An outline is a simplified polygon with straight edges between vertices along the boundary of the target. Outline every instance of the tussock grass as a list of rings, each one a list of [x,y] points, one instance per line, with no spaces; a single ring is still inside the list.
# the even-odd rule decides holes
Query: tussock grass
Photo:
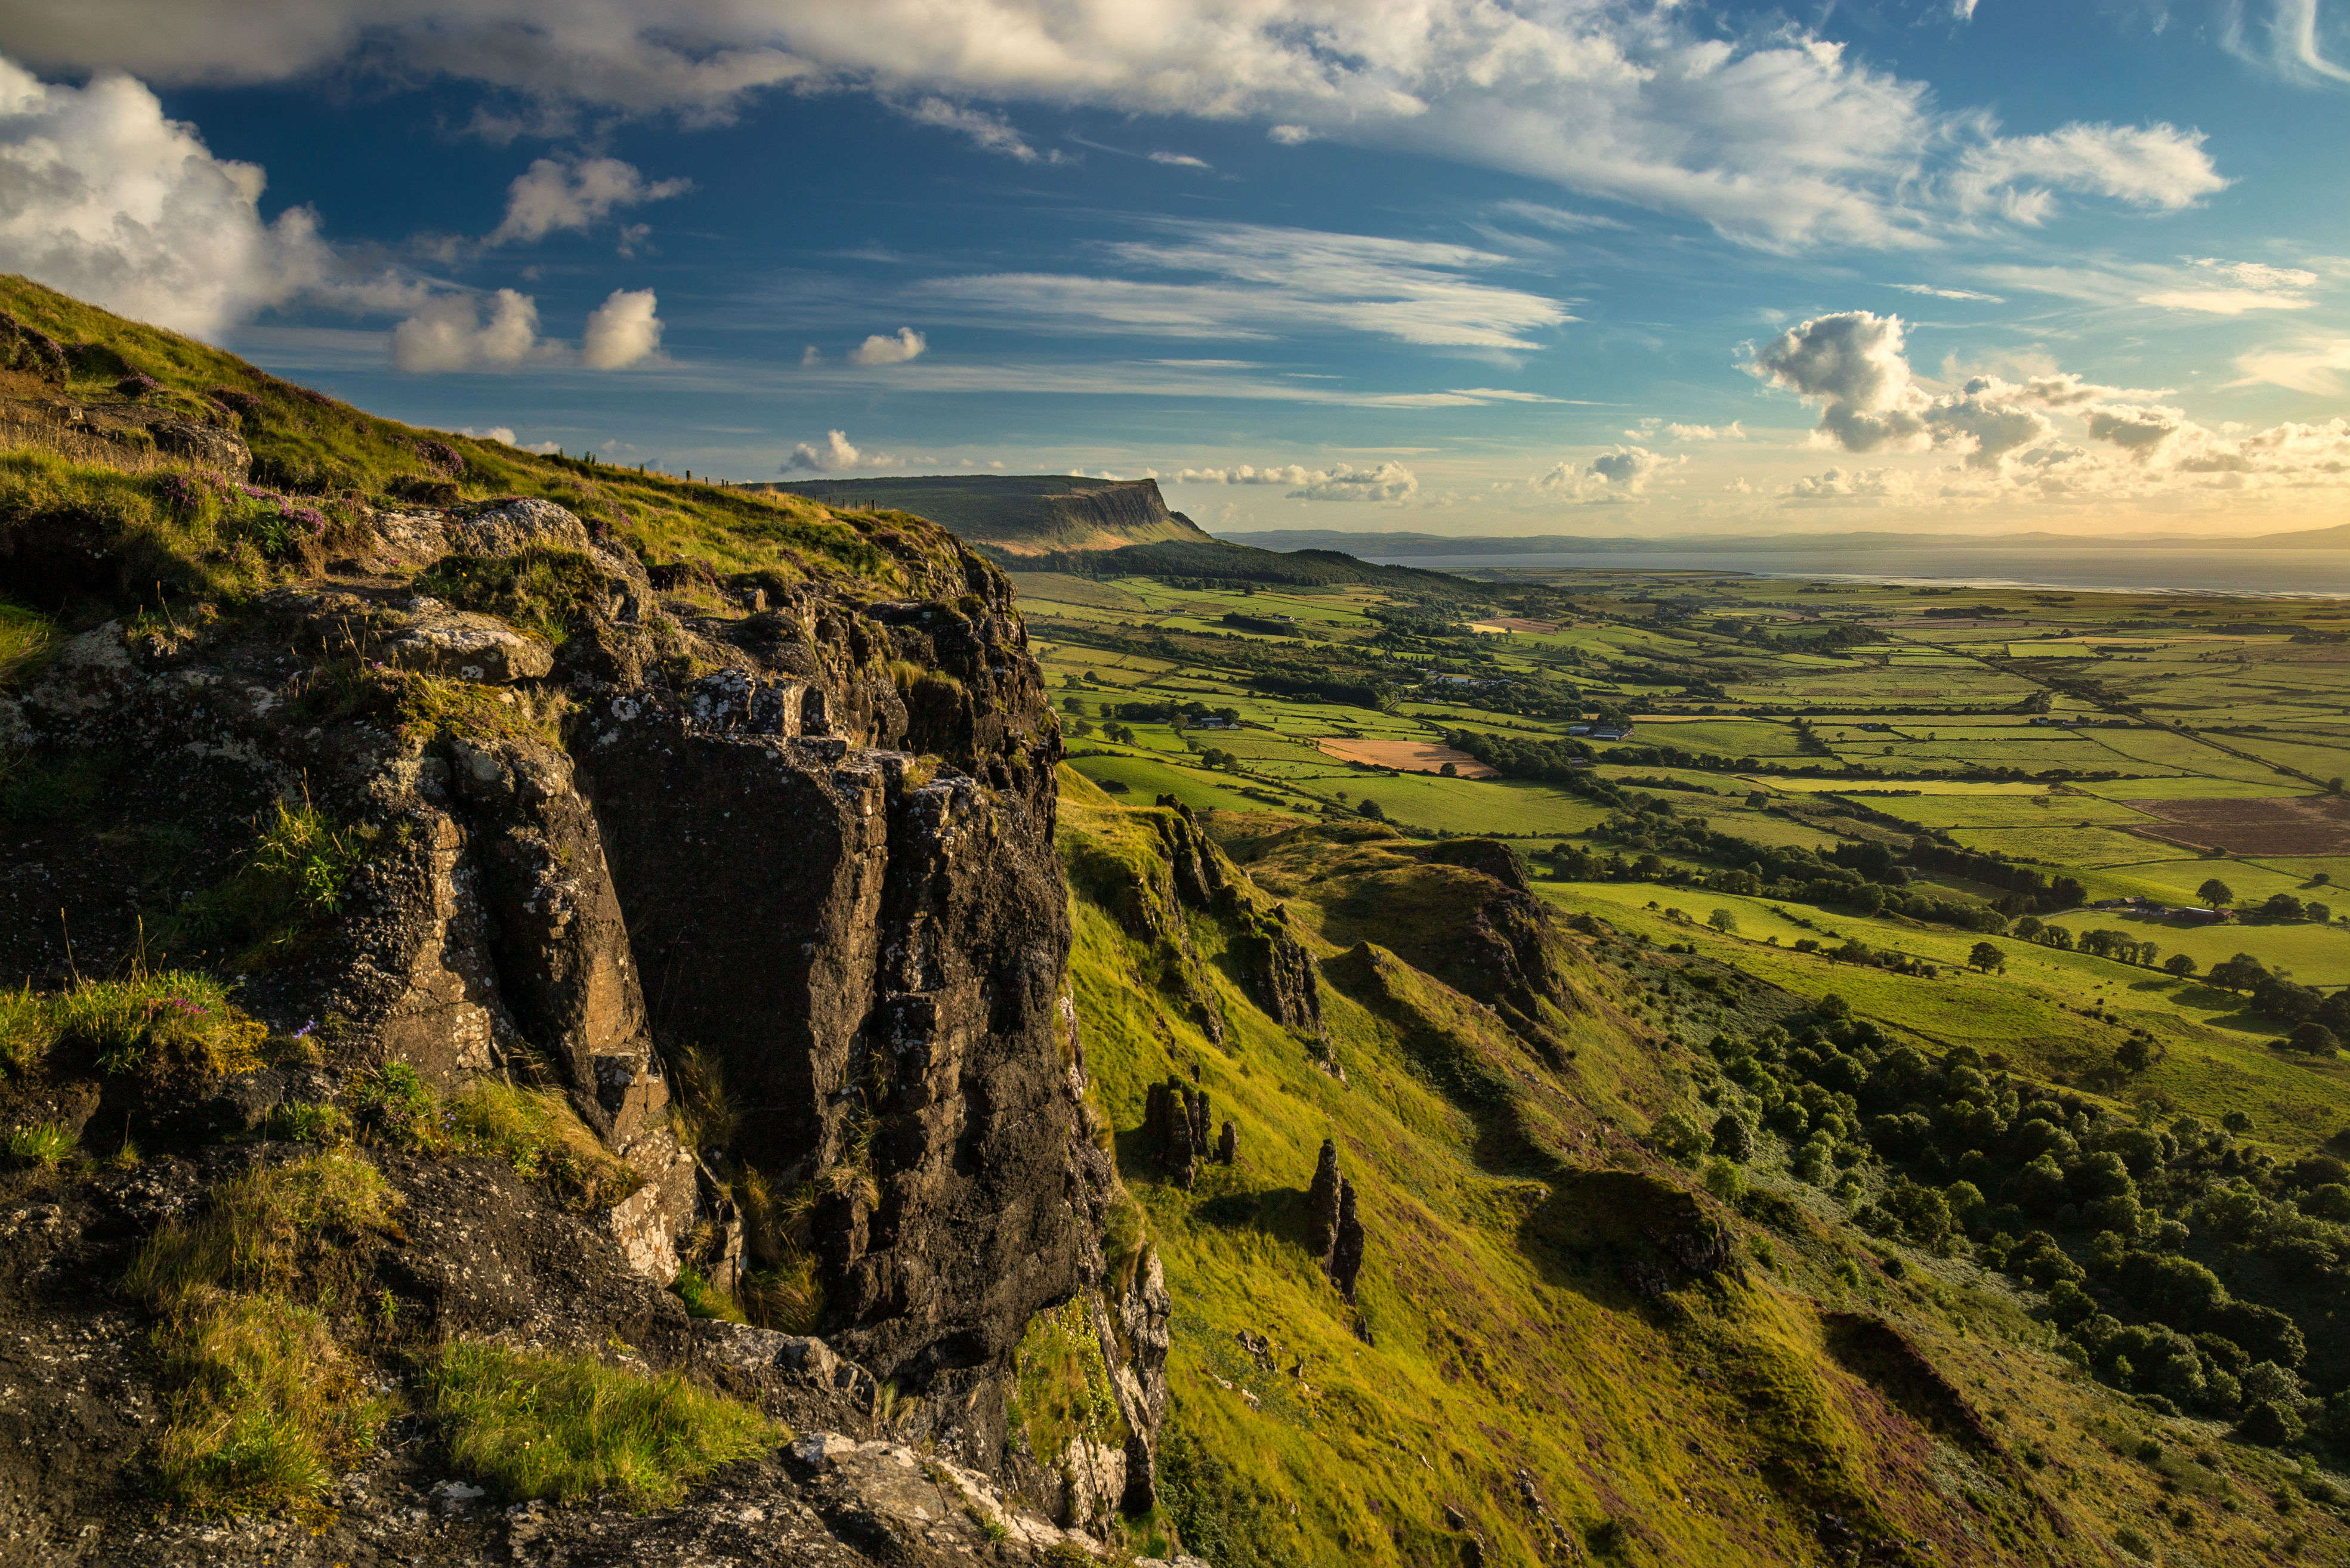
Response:
[[[125,1280],[127,1289],[161,1311],[175,1311],[208,1291],[286,1293],[301,1282],[319,1300],[338,1300],[354,1289],[371,1243],[394,1232],[395,1194],[372,1164],[348,1149],[327,1149],[234,1179],[214,1189],[206,1210],[194,1218],[167,1220],[140,1251]]]
[[[640,1187],[643,1179],[605,1147],[558,1090],[518,1087],[487,1080],[476,1080],[463,1086],[448,1100],[451,1147],[460,1150],[487,1153],[507,1162],[524,1179],[546,1182],[581,1210],[609,1209]]]
[[[456,1466],[512,1498],[567,1501],[609,1493],[643,1506],[669,1505],[721,1466],[762,1453],[789,1439],[789,1430],[748,1407],[703,1390],[676,1373],[653,1376],[608,1366],[591,1356],[524,1351],[473,1340],[443,1345],[428,1369],[429,1409],[442,1425],[450,1458]]]
[[[353,1302],[376,1241],[393,1232],[393,1193],[374,1167],[348,1150],[327,1150],[237,1178],[216,1188],[202,1215],[167,1220],[135,1259],[124,1286],[165,1316],[156,1334],[167,1375],[176,1385],[155,1461],[166,1495],[203,1512],[255,1510],[309,1500],[324,1490],[337,1469],[370,1443],[389,1407],[366,1391],[318,1305]]]
[[[814,1333],[822,1320],[826,1297],[813,1251],[812,1220],[818,1190],[814,1181],[806,1182],[777,1195],[763,1172],[745,1167],[734,1184],[734,1196],[744,1223],[747,1248],[754,1268],[742,1283],[740,1304],[751,1323],[781,1332],[802,1334]]]
[[[570,551],[534,548],[508,557],[454,555],[444,557],[415,579],[418,591],[443,599],[459,608],[490,613],[555,645],[564,642],[577,624],[602,605],[610,591],[603,573],[585,556]]]
[[[361,720],[396,734],[412,753],[443,734],[481,743],[517,738],[558,747],[561,724],[569,700],[560,692],[521,693],[418,671],[376,667],[354,659],[330,659],[317,663],[297,680],[293,694],[294,712],[313,723],[330,724]]]
[[[210,976],[185,971],[162,971],[118,981],[85,981],[59,993],[0,992],[0,1066],[13,1074],[26,1073],[49,1054],[61,1049],[88,1051],[108,1075],[186,1064],[221,1074],[259,1067],[267,1028],[232,1005],[227,988]]]
[[[445,1097],[421,1080],[407,1063],[391,1063],[357,1074],[346,1092],[353,1126],[361,1138],[388,1146],[442,1155],[480,1155],[503,1160],[526,1180],[545,1182],[580,1210],[609,1209],[636,1189],[643,1179],[604,1147],[561,1092],[475,1078]]]
[[[0,692],[28,685],[61,641],[55,621],[30,609],[0,600]]]
[[[730,1144],[739,1124],[739,1113],[726,1083],[723,1062],[712,1052],[690,1045],[668,1053],[671,1090],[671,1126],[681,1142],[694,1149],[723,1149]]]
[[[304,939],[341,911],[351,877],[374,852],[382,834],[369,826],[337,823],[306,801],[280,800],[264,814],[254,846],[230,880],[191,899],[160,938],[166,949],[184,952],[201,947],[225,952],[233,968],[260,969],[299,948]]]
[[[165,1371],[180,1384],[171,1401],[171,1421],[155,1451],[156,1470],[166,1496],[204,1513],[255,1511],[315,1499],[349,1461],[370,1446],[390,1407],[389,1401],[368,1395],[321,1313],[274,1294],[235,1295],[207,1290],[163,1335]]]
[[[46,1169],[56,1168],[72,1156],[78,1147],[78,1140],[73,1130],[57,1123],[41,1123],[16,1129],[7,1138],[7,1151],[11,1158],[21,1164]]]

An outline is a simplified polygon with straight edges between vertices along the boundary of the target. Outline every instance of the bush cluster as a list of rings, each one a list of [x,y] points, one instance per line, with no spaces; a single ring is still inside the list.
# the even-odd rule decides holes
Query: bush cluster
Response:
[[[2250,1120],[2216,1127],[2195,1117],[2125,1116],[2092,1102],[2010,1075],[1967,1047],[1932,1057],[1828,1006],[1798,1033],[1770,1029],[1751,1043],[1719,1036],[1713,1045],[1727,1082],[1716,1097],[1753,1105],[1795,1151],[1795,1173],[1817,1183],[1833,1165],[1873,1159],[1887,1172],[1881,1196],[1855,1209],[1856,1222],[1880,1234],[1945,1252],[1967,1248],[2046,1293],[2048,1314],[2067,1334],[2075,1355],[2106,1380],[2173,1409],[2236,1419],[2255,1441],[2350,1443],[2350,1358],[2323,1329],[2350,1277],[2350,1166],[2327,1154],[2283,1165],[2239,1139]],[[1728,1153],[1736,1138],[1716,1135],[1716,1152]]]

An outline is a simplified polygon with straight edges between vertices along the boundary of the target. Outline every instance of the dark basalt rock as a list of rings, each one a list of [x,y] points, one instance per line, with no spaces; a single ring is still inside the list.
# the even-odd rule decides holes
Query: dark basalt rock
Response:
[[[1306,1198],[1306,1249],[1327,1272],[1337,1242],[1342,1190],[1346,1187],[1340,1173],[1335,1140],[1326,1139],[1321,1147],[1315,1172]]]
[[[1357,1211],[1356,1189],[1350,1182],[1340,1180],[1338,1210],[1329,1266],[1331,1281],[1349,1303],[1354,1301],[1356,1282],[1364,1259],[1365,1233]]]

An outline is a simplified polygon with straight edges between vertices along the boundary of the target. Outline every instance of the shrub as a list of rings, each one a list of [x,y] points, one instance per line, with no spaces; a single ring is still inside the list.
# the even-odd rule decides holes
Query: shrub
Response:
[[[675,1373],[653,1376],[608,1366],[590,1356],[543,1354],[461,1340],[441,1347],[427,1375],[431,1412],[441,1423],[453,1463],[512,1498],[567,1501],[611,1491],[643,1504],[672,1504],[692,1485],[723,1465],[756,1455],[789,1439],[788,1431],[745,1406],[702,1390]]]
[[[139,372],[134,372],[116,381],[113,389],[120,396],[135,401],[160,389],[162,384],[153,377]]]
[[[253,393],[227,387],[214,387],[204,392],[204,397],[220,407],[243,416],[255,416],[262,410],[262,400]]]
[[[1677,1110],[1665,1113],[1651,1126],[1648,1142],[1660,1153],[1680,1164],[1690,1165],[1709,1148],[1711,1140],[1706,1131],[1686,1113]]]

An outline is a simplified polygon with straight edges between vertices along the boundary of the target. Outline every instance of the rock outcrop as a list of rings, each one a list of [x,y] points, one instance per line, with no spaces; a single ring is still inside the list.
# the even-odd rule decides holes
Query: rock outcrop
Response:
[[[1144,1136],[1159,1167],[1177,1186],[1188,1190],[1195,1184],[1198,1166],[1211,1157],[1211,1106],[1208,1093],[1172,1077],[1150,1085],[1146,1103]]]
[[[1004,1444],[1003,1376],[1029,1318],[1099,1281],[1099,1183],[1083,1178],[1082,1076],[1062,1002],[1069,931],[1053,841],[1055,729],[1003,577],[943,535],[898,533],[886,579],[767,581],[754,614],[662,603],[643,566],[555,503],[527,498],[460,514],[388,513],[361,555],[378,565],[549,552],[589,565],[560,648],[482,609],[362,579],[276,592],[237,618],[135,642],[113,623],[83,634],[5,716],[35,758],[108,757],[118,784],[97,815],[182,824],[223,848],[181,870],[196,887],[229,875],[272,799],[298,799],[369,845],[330,921],[255,972],[241,1001],[279,1031],[332,1020],[321,1097],[355,1068],[400,1062],[444,1089],[486,1075],[555,1087],[635,1174],[635,1190],[593,1221],[630,1269],[666,1286],[688,1231],[715,1232],[739,1272],[743,1230],[728,1189],[744,1173],[817,1193],[809,1224],[827,1340],[875,1377],[960,1412],[945,1429],[963,1463],[992,1469]],[[62,984],[69,968],[119,963],[142,938],[118,869],[88,867],[87,898],[36,843],[0,857],[0,959],[9,973]],[[667,1054],[691,1047],[721,1067],[742,1110],[723,1143],[693,1154],[673,1130]],[[1139,1473],[1097,1491],[1149,1491],[1149,1425],[1163,1407],[1163,1372],[1131,1369]],[[1211,1151],[1205,1106],[1180,1117],[1194,1162]],[[133,1136],[164,1130],[133,1106]],[[1151,1353],[1129,1324],[1117,1343]]]

